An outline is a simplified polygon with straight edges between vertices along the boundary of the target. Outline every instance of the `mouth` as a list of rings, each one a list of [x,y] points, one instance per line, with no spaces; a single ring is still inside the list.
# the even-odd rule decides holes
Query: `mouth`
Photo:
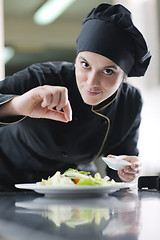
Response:
[[[100,94],[102,91],[97,91],[87,90],[86,88],[85,92],[89,95],[92,96],[96,96]]]

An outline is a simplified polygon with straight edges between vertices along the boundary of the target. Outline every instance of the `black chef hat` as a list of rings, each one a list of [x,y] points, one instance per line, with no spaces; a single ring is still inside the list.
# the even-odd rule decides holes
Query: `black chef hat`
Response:
[[[118,65],[127,75],[131,77],[136,76],[143,76],[145,73],[149,64],[151,57],[151,55],[145,40],[143,36],[140,32],[134,25],[132,21],[130,11],[120,4],[114,5],[103,3],[93,9],[83,21],[83,26],[81,31],[77,39],[76,43],[77,49],[77,53],[84,51],[88,51],[100,54],[110,59]]]

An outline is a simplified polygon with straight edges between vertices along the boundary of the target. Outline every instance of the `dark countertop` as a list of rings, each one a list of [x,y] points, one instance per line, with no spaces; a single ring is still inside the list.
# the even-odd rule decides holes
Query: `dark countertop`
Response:
[[[159,222],[160,216],[160,193],[155,191],[134,191],[120,190],[105,197],[85,198],[49,198],[31,191],[25,192],[16,192],[0,193],[0,240],[45,240],[53,239],[58,240],[66,239],[64,240],[86,240],[97,240],[101,239],[108,240],[112,239],[117,240],[123,239],[124,240],[159,240],[160,238]]]

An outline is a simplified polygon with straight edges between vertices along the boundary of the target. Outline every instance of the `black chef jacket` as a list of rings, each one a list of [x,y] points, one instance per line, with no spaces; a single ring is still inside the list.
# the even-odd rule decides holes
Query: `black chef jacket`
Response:
[[[57,170],[64,171],[70,167],[75,168],[80,164],[86,164],[100,156],[106,156],[109,154],[121,155],[119,154],[134,155],[138,155],[137,143],[138,137],[138,130],[140,122],[140,116],[142,105],[142,100],[139,91],[134,87],[126,83],[122,83],[118,90],[108,99],[96,106],[91,106],[84,103],[79,92],[76,84],[74,64],[66,62],[50,62],[41,64],[35,64],[11,76],[0,82],[0,104],[5,103],[15,96],[20,95],[29,90],[35,87],[45,85],[63,86],[67,87],[70,101],[73,113],[73,120],[67,123],[46,119],[35,119],[28,117],[21,116],[9,117],[5,119],[0,119],[1,126],[0,131],[0,190],[13,187],[15,183],[35,182],[53,175]],[[117,172],[108,168],[107,175],[116,180],[118,180]]]

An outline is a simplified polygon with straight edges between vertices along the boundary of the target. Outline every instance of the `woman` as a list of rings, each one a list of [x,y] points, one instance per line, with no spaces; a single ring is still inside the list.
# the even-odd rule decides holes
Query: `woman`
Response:
[[[120,180],[128,182],[132,181],[136,177],[140,170],[141,164],[138,158],[137,139],[138,141],[138,130],[140,123],[140,116],[142,104],[142,100],[139,91],[131,85],[124,83],[127,76],[143,76],[149,64],[151,56],[143,36],[133,24],[129,11],[121,5],[112,5],[104,3],[92,10],[83,22],[83,27],[77,39],[77,57],[75,63],[62,62],[35,64],[26,69],[15,74],[0,82],[1,101],[0,116],[1,122],[0,159],[1,163],[0,176],[1,190],[8,189],[13,189],[14,183],[29,182],[35,182],[52,175],[58,170],[63,171],[70,167],[77,168],[81,164],[87,164],[100,156],[115,155],[122,155],[123,159],[131,162],[131,167],[127,167],[122,170],[117,172],[108,168],[106,174],[118,181]]]

